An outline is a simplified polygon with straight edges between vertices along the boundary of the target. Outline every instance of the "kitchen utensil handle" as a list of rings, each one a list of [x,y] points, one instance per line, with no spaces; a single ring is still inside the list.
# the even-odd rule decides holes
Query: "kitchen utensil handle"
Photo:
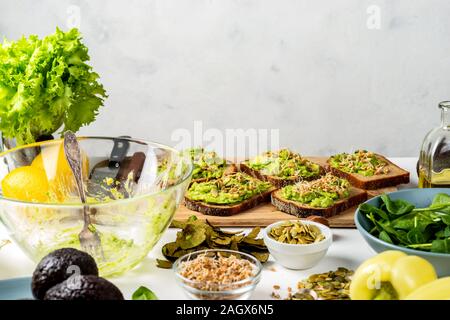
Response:
[[[129,141],[125,140],[128,138],[132,138],[129,136],[118,136],[120,137],[114,139],[114,144],[110,157],[108,165],[111,169],[119,168],[121,163],[126,156],[129,149],[130,145]]]
[[[79,147],[75,134],[70,131],[66,131],[64,135],[64,149],[65,155],[74,176],[81,200],[83,204],[86,204],[86,196],[84,190],[82,179],[81,153]]]

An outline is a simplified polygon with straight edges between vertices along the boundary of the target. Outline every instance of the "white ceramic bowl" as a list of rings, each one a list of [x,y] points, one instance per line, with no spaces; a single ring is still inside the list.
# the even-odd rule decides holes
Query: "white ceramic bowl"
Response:
[[[319,242],[310,244],[288,244],[277,241],[270,237],[269,234],[271,229],[286,222],[287,221],[280,221],[267,226],[264,230],[263,235],[264,241],[270,253],[278,263],[287,268],[299,270],[311,268],[317,264],[325,255],[332,242],[332,234],[330,228],[324,225],[308,220],[300,220],[302,223],[317,226],[321,231],[325,237],[325,239]],[[290,220],[292,222],[300,221],[298,220]]]

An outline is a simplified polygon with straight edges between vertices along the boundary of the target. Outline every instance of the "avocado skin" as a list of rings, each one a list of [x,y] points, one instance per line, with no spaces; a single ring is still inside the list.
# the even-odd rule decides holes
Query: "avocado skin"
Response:
[[[72,274],[69,267],[78,266],[81,274],[98,276],[98,268],[93,257],[82,251],[72,248],[63,248],[51,252],[40,261],[35,270],[32,277],[32,290],[33,296],[37,299],[43,299],[47,290],[69,278]]]
[[[125,300],[121,292],[114,284],[103,278],[92,275],[74,275],[63,282],[53,287],[47,291],[44,297],[44,300]]]

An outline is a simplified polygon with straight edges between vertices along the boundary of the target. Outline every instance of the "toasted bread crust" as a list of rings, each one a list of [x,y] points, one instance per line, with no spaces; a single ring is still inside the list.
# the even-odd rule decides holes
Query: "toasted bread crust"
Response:
[[[259,171],[251,168],[242,161],[239,165],[240,171],[244,172],[258,179],[271,183],[275,188],[279,189],[288,185],[291,185],[301,181],[309,181],[318,178],[317,176],[308,178],[299,177],[289,178],[281,178],[276,176],[272,176],[263,174]],[[319,176],[323,174],[326,170],[320,165],[320,171]]]
[[[355,188],[351,188],[351,193],[349,197],[340,201],[336,202],[333,206],[326,208],[316,208],[309,206],[303,205],[294,201],[283,199],[280,195],[280,189],[272,193],[271,200],[272,204],[278,209],[283,212],[296,216],[300,218],[304,218],[312,215],[316,215],[326,217],[330,217],[336,215],[345,210],[361,203],[367,200],[367,193],[363,190]]]
[[[185,197],[184,202],[185,206],[189,209],[195,211],[200,212],[206,215],[221,216],[231,216],[252,208],[260,204],[265,202],[269,202],[271,194],[275,189],[271,188],[265,192],[255,196],[242,202],[238,204],[232,205],[219,205],[209,204],[199,201],[194,201],[189,199]]]
[[[376,154],[377,157],[388,163],[391,173],[386,175],[375,175],[370,177],[366,177],[356,174],[352,173],[348,173],[335,168],[328,164],[326,169],[334,175],[347,179],[352,185],[358,188],[368,190],[378,189],[387,187],[396,186],[400,184],[409,183],[410,181],[410,176],[409,172],[399,167],[384,157],[378,154]],[[329,160],[326,161],[329,163]]]

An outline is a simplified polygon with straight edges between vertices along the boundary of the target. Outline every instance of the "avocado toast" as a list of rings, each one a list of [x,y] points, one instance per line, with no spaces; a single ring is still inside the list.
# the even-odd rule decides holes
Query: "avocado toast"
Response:
[[[400,168],[379,154],[364,150],[358,150],[351,154],[345,153],[337,154],[330,157],[327,161],[329,171],[335,175],[339,176],[348,180],[355,187],[367,190],[377,189],[391,186],[395,186],[404,183],[409,183],[409,172]]]
[[[192,183],[185,195],[185,205],[188,209],[200,212],[207,215],[224,216],[230,216],[254,207],[263,202],[270,201],[270,193],[276,189],[270,183],[256,179],[247,174],[240,172],[225,175],[220,178],[207,181]]]
[[[219,178],[224,175],[232,173],[237,172],[237,168],[234,163],[229,162],[222,158],[218,156],[215,151],[205,151],[204,148],[193,148],[182,151],[190,156],[194,166],[192,176],[192,182],[201,182]]]
[[[286,149],[282,149],[278,151],[268,151],[249,160],[240,163],[240,170],[258,178],[259,179],[269,182],[277,188],[279,188],[305,180],[313,180],[318,178],[324,173],[324,169],[319,165],[303,157],[299,154]]]
[[[312,215],[317,215],[326,217],[330,217],[367,200],[367,193],[363,190],[351,186],[349,182],[345,179],[334,176],[330,173],[325,174],[327,175],[313,181],[301,181],[294,185],[288,185],[272,193],[272,204],[281,211],[287,213],[300,217],[306,217]]]

